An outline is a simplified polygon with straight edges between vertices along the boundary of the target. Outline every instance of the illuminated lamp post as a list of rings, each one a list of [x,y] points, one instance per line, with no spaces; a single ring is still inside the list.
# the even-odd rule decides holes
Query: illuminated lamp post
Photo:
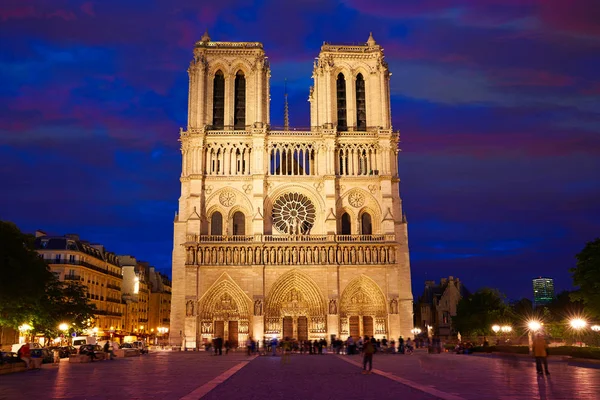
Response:
[[[19,326],[18,329],[20,333],[19,342],[20,344],[28,342],[28,339],[29,333],[33,328],[32,326],[26,323]]]
[[[587,321],[581,318],[574,318],[570,320],[570,324],[571,328],[575,330],[577,338],[577,339],[581,339],[580,336],[581,331],[587,326]],[[579,340],[580,347],[582,347],[583,343]]]
[[[533,340],[532,336],[538,331],[542,328],[542,324],[539,321],[535,320],[530,320],[527,325],[528,329],[528,336],[529,350],[530,354],[532,353],[533,349]]]
[[[600,332],[600,325],[593,325],[592,327],[591,325],[591,330],[595,332]]]
[[[66,323],[61,323],[58,327],[59,331],[62,332],[61,335],[61,346],[64,338],[65,341],[68,341],[68,333],[69,325]]]

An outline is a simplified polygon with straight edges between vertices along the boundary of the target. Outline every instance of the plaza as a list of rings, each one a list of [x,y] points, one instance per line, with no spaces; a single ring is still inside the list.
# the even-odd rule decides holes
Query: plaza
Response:
[[[63,361],[58,366],[46,365],[39,370],[0,376],[0,400],[8,400],[29,398],[42,399],[182,399],[394,399],[418,400],[433,399],[454,400],[509,399],[513,400],[548,399],[597,399],[600,392],[600,364],[570,362],[557,357],[550,357],[551,377],[538,377],[530,357],[468,356],[447,353],[432,355],[420,351],[410,355],[375,354],[372,375],[361,375],[361,356],[329,355],[292,355],[289,364],[282,364],[281,356],[247,356],[242,350],[218,357],[206,352],[185,352],[157,351],[145,356],[82,364],[73,364]]]

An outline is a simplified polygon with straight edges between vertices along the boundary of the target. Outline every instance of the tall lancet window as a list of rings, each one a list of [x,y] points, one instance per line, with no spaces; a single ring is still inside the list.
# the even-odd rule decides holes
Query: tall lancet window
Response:
[[[366,123],[366,105],[365,86],[365,82],[362,74],[358,74],[356,78],[356,100],[357,122],[357,131],[366,131],[367,124]]]
[[[342,73],[339,73],[337,77],[337,109],[338,121],[337,123],[339,131],[347,131],[347,120],[346,97],[346,84],[344,76]]]
[[[245,116],[246,112],[245,108],[246,102],[246,85],[244,73],[242,71],[238,71],[236,75],[235,82],[235,98],[234,105],[235,103],[234,118],[234,129],[239,130],[245,129]]]
[[[224,129],[224,112],[225,90],[225,81],[223,72],[219,70],[215,74],[213,86],[213,129]]]

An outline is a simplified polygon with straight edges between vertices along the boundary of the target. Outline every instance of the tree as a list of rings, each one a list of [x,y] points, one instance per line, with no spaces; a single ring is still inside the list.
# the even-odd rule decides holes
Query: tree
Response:
[[[33,326],[33,333],[43,333],[47,337],[57,337],[59,323],[69,323],[73,331],[81,331],[89,319],[93,317],[95,307],[87,298],[86,294],[87,288],[78,282],[60,282],[51,272],[48,265],[40,258],[34,247],[34,237],[30,235],[25,235],[12,223],[0,221],[0,277],[0,328],[4,326],[16,329],[21,324],[28,323]]]
[[[463,297],[459,302],[457,306],[457,314],[452,320],[454,330],[466,336],[478,336],[491,335],[492,332],[491,327],[495,324],[502,324],[510,319],[509,307],[504,303],[504,295],[495,289],[485,288],[474,293],[468,297]]]
[[[570,269],[574,285],[580,288],[576,291],[570,294],[570,298],[575,301],[582,301],[584,305],[587,314],[600,319],[600,237],[591,242],[588,242],[582,251],[576,255],[577,261],[577,266]]]
[[[44,295],[47,284],[54,278],[47,264],[42,260],[34,249],[34,236],[22,234],[15,224],[8,222],[0,221],[0,277],[0,326],[15,328],[32,319],[34,311]]]

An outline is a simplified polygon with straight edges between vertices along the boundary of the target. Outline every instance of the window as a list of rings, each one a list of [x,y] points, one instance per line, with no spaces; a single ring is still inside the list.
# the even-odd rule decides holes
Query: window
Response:
[[[366,213],[364,213],[361,217],[361,226],[362,232],[360,232],[364,235],[371,235],[372,233],[372,227],[371,218],[370,214]]]
[[[220,236],[223,234],[222,227],[222,217],[221,213],[217,212],[214,212],[211,217],[211,225],[210,227],[211,231],[210,235],[216,235]]]
[[[233,235],[245,235],[245,215],[241,212],[237,211],[239,212],[234,213],[233,218]]]
[[[352,234],[351,229],[351,221],[350,217],[348,213],[344,213],[342,216],[341,221],[341,234],[344,235],[348,235]]]
[[[58,262],[60,262],[61,258],[61,254],[56,254],[55,256],[55,260]]]
[[[356,78],[356,100],[357,122],[357,131],[366,131],[366,105],[365,86],[365,82],[363,78],[362,74],[358,74]]]
[[[69,262],[71,263],[75,262],[75,255],[69,255]]]
[[[215,75],[213,85],[213,129],[224,129],[224,112],[225,90],[225,81],[223,73],[219,69]]]
[[[235,81],[234,120],[234,129],[239,130],[245,129],[245,96],[246,92],[245,77],[243,71],[238,71],[236,75]]]
[[[347,131],[347,121],[346,98],[346,83],[344,75],[341,72],[337,77],[336,85],[337,89],[337,104],[338,126],[338,131]]]

